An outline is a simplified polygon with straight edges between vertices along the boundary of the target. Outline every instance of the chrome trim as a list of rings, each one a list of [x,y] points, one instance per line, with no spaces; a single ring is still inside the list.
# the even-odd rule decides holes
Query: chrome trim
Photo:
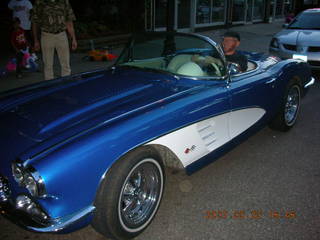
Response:
[[[27,169],[31,176],[35,181],[37,185],[37,192],[36,196],[39,197],[45,197],[46,193],[45,185],[43,179],[40,175],[39,173],[34,167],[30,166]]]
[[[23,163],[21,163],[17,161],[16,161],[14,162],[13,162],[11,166],[12,174],[15,180],[18,184],[20,186],[22,186],[24,181],[24,178],[25,170],[22,164]],[[21,179],[17,178],[17,174],[20,174],[21,175]],[[17,173],[18,172],[20,173]]]
[[[251,62],[252,62],[257,65],[257,67],[251,70],[243,72],[240,72],[236,74],[232,74],[231,77],[235,77],[242,76],[246,74],[252,73],[260,70],[261,64],[259,62],[251,60],[247,60]]]
[[[122,186],[118,203],[118,215],[122,228],[129,232],[137,232],[146,227],[151,221],[157,210],[162,197],[164,180],[163,177],[163,171],[159,163],[154,158],[145,158],[133,167],[127,176]]]
[[[272,78],[264,83],[269,84],[275,82],[277,78]]]
[[[23,195],[18,195],[16,199],[15,200],[15,209],[25,213],[31,219],[35,222],[41,225],[45,225],[49,223],[49,217],[48,215],[39,204],[34,201],[30,196],[22,194]]]
[[[39,197],[45,197],[46,193],[45,185],[43,180],[39,173],[37,171],[33,166],[26,166],[21,163],[22,162],[16,161],[12,163],[12,174],[19,186],[24,187],[26,188],[26,184],[25,179],[26,181],[27,176],[31,176],[35,182],[37,187],[36,192],[37,193],[33,194],[28,190],[31,194],[32,196]],[[20,170],[22,175],[22,179],[21,181],[15,178],[14,168],[18,169]]]
[[[8,181],[2,176],[0,174],[0,202],[7,202],[9,200],[10,192]]]
[[[66,228],[70,225],[74,223],[84,217],[92,213],[95,209],[95,207],[94,206],[90,206],[74,214],[59,218],[55,219],[54,219],[50,222],[50,226],[46,227],[38,227],[26,226],[27,229],[39,232],[44,232],[42,233],[49,232],[57,232],[62,230]]]
[[[285,102],[284,118],[286,125],[291,126],[295,123],[298,113],[300,105],[300,88],[297,86],[293,86],[289,91],[287,97],[286,104]]]
[[[162,31],[160,32],[147,32],[144,34],[151,35],[158,35],[163,34],[163,36],[173,35],[176,36],[187,36],[200,39],[200,40],[205,41],[211,45],[212,47],[216,49],[220,56],[223,61],[224,66],[227,71],[227,62],[222,48],[220,44],[217,43],[209,37],[196,33],[192,33],[174,32],[170,32]],[[132,47],[135,39],[134,35],[130,40],[129,38],[128,46],[125,47],[122,51],[120,55],[114,65],[115,66],[119,66],[120,64],[119,62],[125,52],[127,48],[129,52]],[[221,79],[225,79],[228,77],[227,72],[224,76],[216,77],[210,77],[214,79],[216,78]],[[200,77],[204,78],[208,79],[208,75],[204,77]],[[183,77],[187,77],[189,76],[177,75]],[[195,80],[199,79],[198,76]]]
[[[313,77],[311,77],[309,82],[304,85],[304,88],[307,88],[315,83],[315,78]]]

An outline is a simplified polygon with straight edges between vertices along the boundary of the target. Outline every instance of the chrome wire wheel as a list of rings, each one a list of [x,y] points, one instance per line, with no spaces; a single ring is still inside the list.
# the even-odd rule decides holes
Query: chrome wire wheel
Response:
[[[136,232],[146,227],[152,219],[158,208],[162,195],[164,182],[162,169],[159,163],[155,159],[147,158],[136,164],[131,170],[127,176],[121,189],[118,205],[118,213],[121,225],[127,232]]]
[[[288,126],[292,126],[294,124],[298,114],[300,103],[300,90],[298,86],[297,85],[293,85],[290,89],[288,93],[287,98],[285,105],[284,115],[285,121]]]

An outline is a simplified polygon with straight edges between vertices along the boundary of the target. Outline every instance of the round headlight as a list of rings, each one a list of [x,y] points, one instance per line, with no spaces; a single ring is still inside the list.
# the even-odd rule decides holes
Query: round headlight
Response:
[[[19,185],[22,185],[24,180],[24,175],[22,166],[16,163],[13,163],[12,166],[12,171],[14,178]]]
[[[279,48],[279,44],[278,39],[274,38],[271,40],[270,47],[276,48]]]
[[[24,168],[22,164],[16,162],[12,164],[12,171],[14,178],[19,185],[19,186],[27,188],[31,195],[34,196],[40,197],[45,195],[45,189],[44,182],[42,178],[36,170],[31,166]]]
[[[38,195],[38,188],[37,183],[34,178],[33,178],[31,174],[26,174],[24,180],[25,187],[26,187],[31,194],[31,195],[35,196]]]

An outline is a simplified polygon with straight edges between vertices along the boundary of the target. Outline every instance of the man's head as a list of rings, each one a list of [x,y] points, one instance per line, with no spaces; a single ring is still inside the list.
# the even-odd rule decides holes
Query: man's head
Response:
[[[224,51],[226,55],[231,55],[235,53],[236,49],[240,44],[240,35],[236,32],[231,31],[227,31],[225,34],[224,32],[222,44]]]

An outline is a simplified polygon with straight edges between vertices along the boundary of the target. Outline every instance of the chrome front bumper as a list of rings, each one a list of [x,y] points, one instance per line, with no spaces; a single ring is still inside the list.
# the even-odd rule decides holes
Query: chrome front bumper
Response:
[[[293,55],[296,54],[300,54],[300,53],[293,51],[286,50],[282,48],[278,49],[279,48],[275,48],[269,47],[269,53],[272,55],[274,55],[282,59],[289,59],[293,58]],[[320,60],[318,57],[316,58],[313,56],[308,55],[308,59],[307,61],[311,69],[316,70],[320,70]]]
[[[304,88],[308,88],[309,87],[315,83],[315,78],[313,77],[311,77],[309,81],[310,82],[307,82],[304,86]]]
[[[7,180],[3,177],[0,174],[0,203],[3,202],[5,202],[9,200],[10,192],[9,186]]]
[[[42,228],[36,227],[31,227],[33,226],[26,227],[30,230],[38,232],[59,232],[68,229],[68,227],[77,223],[89,216],[94,212],[95,208],[96,207],[90,206],[74,214],[60,218],[55,219],[51,220],[50,225],[46,227],[40,227]]]
[[[11,198],[10,190],[9,185],[5,178],[0,175],[0,214],[14,223],[26,229],[31,231],[47,233],[52,232],[69,232],[82,227],[88,224],[95,209],[95,206],[89,206],[75,213],[65,216],[58,218],[48,218],[44,223],[34,218],[27,213],[16,208],[14,199]]]

